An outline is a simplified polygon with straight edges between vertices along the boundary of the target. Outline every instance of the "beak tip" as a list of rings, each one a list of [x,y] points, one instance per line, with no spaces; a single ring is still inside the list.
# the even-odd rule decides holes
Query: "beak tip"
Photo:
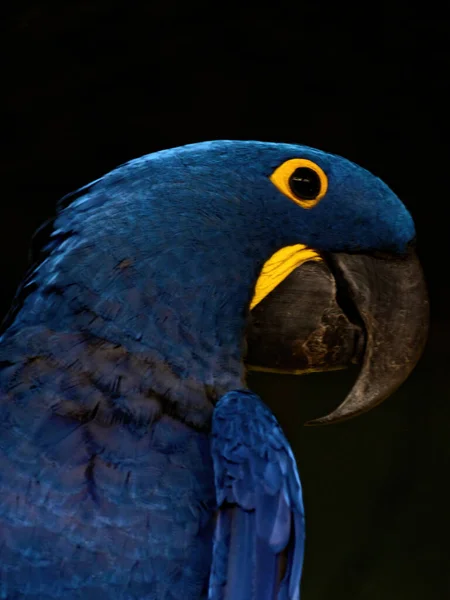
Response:
[[[365,412],[364,410],[357,411],[353,410],[346,411],[341,405],[334,411],[322,417],[305,422],[305,426],[317,426],[334,424],[348,420],[360,413]]]

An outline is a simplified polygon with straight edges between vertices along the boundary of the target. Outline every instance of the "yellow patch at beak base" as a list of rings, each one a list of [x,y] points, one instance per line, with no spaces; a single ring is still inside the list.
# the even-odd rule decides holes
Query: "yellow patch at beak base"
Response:
[[[316,251],[301,244],[297,244],[292,246],[287,246],[274,253],[265,263],[256,284],[254,295],[250,304],[251,310],[285,279],[292,271],[305,262],[313,260],[323,260]]]

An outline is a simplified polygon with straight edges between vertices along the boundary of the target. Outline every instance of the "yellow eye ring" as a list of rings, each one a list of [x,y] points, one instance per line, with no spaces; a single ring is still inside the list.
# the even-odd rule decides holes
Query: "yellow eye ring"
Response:
[[[271,182],[285,195],[303,208],[308,209],[313,208],[326,194],[328,187],[328,178],[322,169],[315,163],[307,159],[294,158],[287,161],[277,167],[270,177]],[[306,174],[306,180],[309,172],[310,175],[308,188],[305,184],[305,179],[301,180]],[[301,192],[302,187],[309,192],[302,197]],[[294,190],[294,185],[295,181],[302,182],[302,185],[295,184],[296,190]],[[295,176],[296,172],[298,175],[297,179]]]

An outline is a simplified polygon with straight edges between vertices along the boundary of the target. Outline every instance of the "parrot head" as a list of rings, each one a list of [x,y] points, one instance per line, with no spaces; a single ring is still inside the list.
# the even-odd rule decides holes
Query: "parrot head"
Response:
[[[242,386],[246,368],[298,373],[344,367],[353,362],[362,362],[361,373],[348,396],[337,410],[317,422],[334,422],[361,413],[385,399],[407,378],[422,352],[427,332],[428,306],[423,274],[414,250],[415,227],[409,212],[389,187],[366,170],[341,157],[300,145],[227,140],[198,143],[154,153],[125,164],[62,200],[38,266],[32,273],[33,292],[23,298],[19,314],[16,307],[8,322],[13,327],[38,319],[70,321],[81,305],[99,318],[88,321],[92,332],[120,344],[149,347],[183,379],[196,379],[220,393]]]

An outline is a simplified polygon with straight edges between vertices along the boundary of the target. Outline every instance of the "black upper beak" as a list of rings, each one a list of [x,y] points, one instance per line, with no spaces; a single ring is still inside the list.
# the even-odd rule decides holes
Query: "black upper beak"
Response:
[[[248,350],[246,360],[249,368],[295,373],[343,368],[352,363],[362,363],[361,371],[351,391],[339,407],[329,415],[311,422],[315,424],[330,423],[346,419],[371,409],[392,394],[409,375],[420,357],[427,337],[429,313],[427,292],[422,270],[415,252],[411,247],[404,256],[385,255],[381,256],[339,253],[324,256],[325,262],[311,262],[298,267],[270,294],[252,310],[247,335]]]

